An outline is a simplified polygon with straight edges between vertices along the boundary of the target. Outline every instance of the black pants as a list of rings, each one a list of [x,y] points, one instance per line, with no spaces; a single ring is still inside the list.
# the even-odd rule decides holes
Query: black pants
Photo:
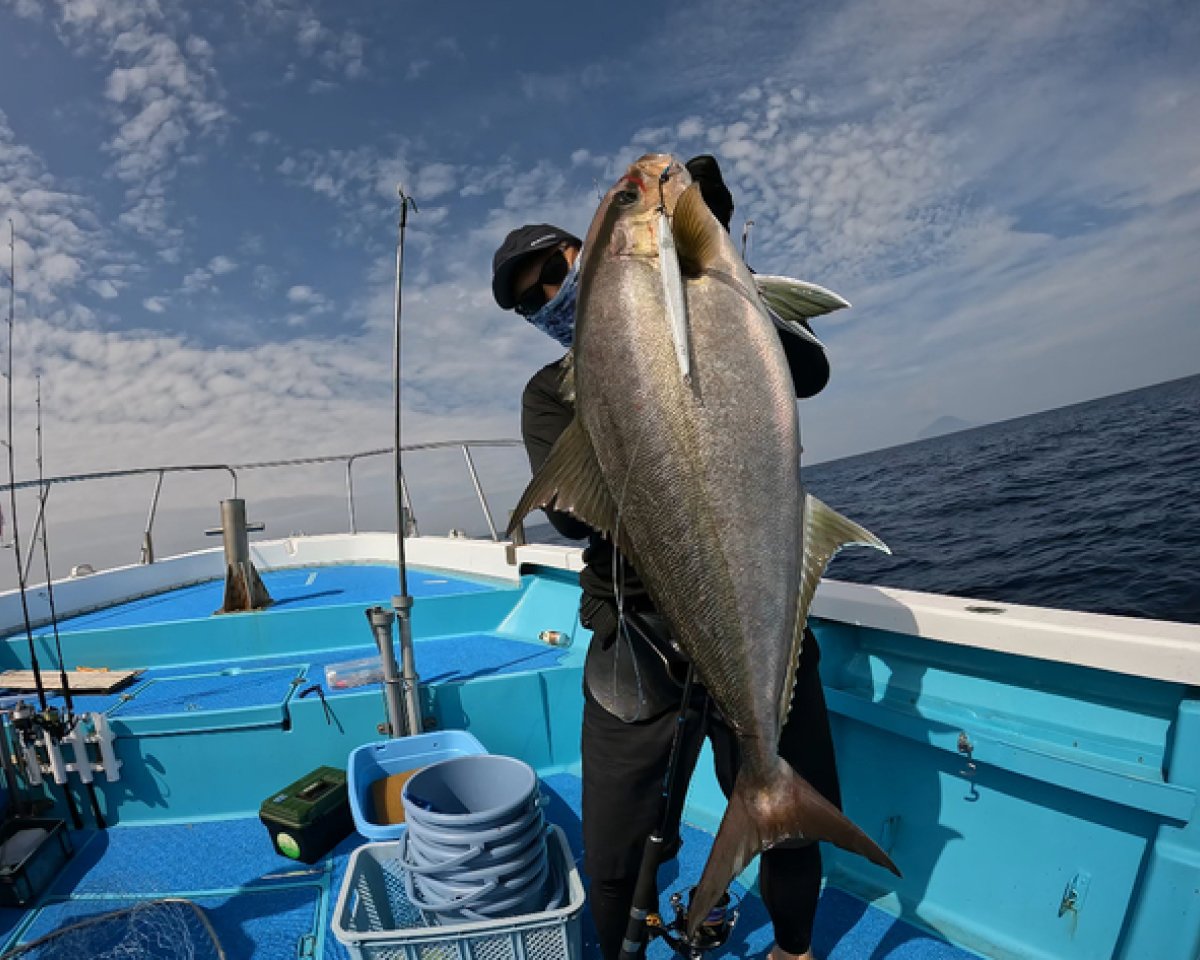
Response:
[[[677,716],[677,707],[646,721],[624,723],[603,709],[586,690],[582,733],[584,866],[591,880],[591,906],[604,959],[617,960],[645,840],[663,821],[662,793]],[[821,858],[817,843],[774,847],[760,857],[760,893],[773,924],[776,942],[786,952],[802,953],[809,948],[821,879]],[[832,803],[841,807],[840,792],[827,713],[818,670],[819,651],[812,631],[807,632],[792,707],[780,739],[779,754]],[[731,792],[741,762],[736,737],[713,709],[703,710],[702,692],[689,703],[687,732],[670,822],[676,837],[684,796],[705,737],[712,743],[717,777],[727,797]]]

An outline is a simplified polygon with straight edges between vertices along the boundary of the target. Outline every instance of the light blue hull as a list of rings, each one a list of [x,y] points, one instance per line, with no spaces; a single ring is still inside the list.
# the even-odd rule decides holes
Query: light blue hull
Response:
[[[1189,684],[921,637],[915,623],[911,633],[818,616],[816,629],[847,812],[890,853],[905,874],[899,881],[862,860],[826,847],[829,883],[902,918],[860,949],[854,942],[870,923],[839,927],[833,956],[917,957],[916,931],[926,931],[987,957],[1193,960],[1200,952],[1200,699]],[[0,910],[8,945],[41,933],[87,904],[93,912],[157,890],[101,881],[107,864],[138,857],[138,838],[155,836],[161,892],[190,895],[207,909],[309,919],[300,956],[343,956],[327,925],[348,848],[306,873],[271,853],[265,830],[253,821],[264,798],[319,765],[344,767],[351,749],[377,738],[384,715],[379,685],[315,694],[326,664],[370,655],[372,645],[363,607],[391,599],[383,580],[314,600],[333,573],[284,587],[312,602],[281,603],[267,612],[155,622],[144,610],[125,623],[107,615],[64,624],[62,640],[66,664],[151,669],[132,688],[114,695],[76,698],[76,710],[106,712],[117,735],[120,780],[97,782],[108,834],[77,833],[82,851],[44,902],[46,912]],[[575,574],[541,567],[512,582],[430,573],[414,609],[413,628],[426,715],[441,729],[468,729],[493,753],[516,755],[558,787],[567,818],[579,759],[582,663],[588,634],[578,625]],[[724,802],[704,760],[689,796],[687,822],[711,832]],[[27,668],[26,640],[18,634],[0,650],[0,669]],[[240,925],[253,956],[280,956],[267,933]],[[38,629],[42,669],[55,660],[47,629]],[[548,629],[575,639],[565,650],[537,640]],[[88,796],[76,781],[72,792],[87,821]],[[64,816],[59,789],[43,788]]]

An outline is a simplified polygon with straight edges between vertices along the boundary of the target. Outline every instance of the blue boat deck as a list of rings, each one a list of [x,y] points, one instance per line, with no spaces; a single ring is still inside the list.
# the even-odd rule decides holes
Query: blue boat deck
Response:
[[[1195,898],[1200,704],[1186,685],[940,641],[900,629],[834,619],[814,622],[847,812],[901,864],[900,880],[843,851],[826,847],[827,885],[818,917],[816,955],[839,960],[938,960],[981,955],[1049,960],[1193,958],[1200,940],[1200,909]],[[256,815],[263,800],[320,766],[345,767],[351,750],[378,738],[385,715],[380,683],[340,689],[327,682],[326,666],[375,656],[364,607],[389,604],[396,588],[394,567],[320,566],[263,575],[277,603],[263,612],[215,616],[223,585],[213,580],[66,620],[60,630],[64,664],[145,672],[113,695],[76,697],[75,710],[104,714],[114,735],[120,778],[95,782],[109,830],[72,831],[78,854],[34,909],[0,911],[0,952],[85,914],[99,914],[165,896],[187,897],[203,907],[232,958],[342,958],[329,923],[354,838],[312,869],[277,855]],[[413,639],[426,729],[467,730],[490,752],[521,758],[536,769],[556,797],[550,811],[579,853],[578,809],[582,667],[589,635],[578,623],[578,578],[565,570],[538,568],[507,582],[417,569],[410,571]],[[683,854],[662,879],[667,888],[695,883],[725,803],[703,756],[687,799],[690,829]],[[771,942],[761,903],[750,893],[728,956],[761,957]],[[0,669],[30,669],[24,631],[0,643]],[[33,635],[44,673],[58,674],[53,631],[41,626]],[[68,819],[62,788],[43,788],[40,796],[55,803],[54,817]],[[73,776],[69,793],[90,823],[90,798]],[[667,948],[658,942],[650,957],[665,960]],[[552,632],[568,642],[552,646],[542,640]]]
[[[274,602],[266,612],[324,607],[342,604],[388,604],[398,588],[396,567],[382,565],[330,565],[262,572],[262,579]],[[59,624],[60,633],[72,633],[90,629],[123,627],[208,618],[223,604],[224,581],[216,579],[112,605],[62,620]],[[442,571],[410,569],[407,580],[410,595],[414,598],[461,595],[505,588],[507,584]]]
[[[350,853],[364,840],[355,834],[312,867],[277,855],[255,812],[262,797],[320,763],[343,765],[349,748],[374,737],[381,711],[379,683],[341,689],[326,682],[325,667],[377,655],[361,610],[368,605],[388,605],[397,585],[393,566],[330,566],[264,573],[263,578],[276,603],[259,613],[212,617],[223,596],[220,580],[196,584],[73,617],[59,624],[66,663],[145,669],[132,684],[112,694],[74,696],[76,712],[105,712],[117,730],[124,766],[118,783],[97,782],[111,828],[72,832],[76,855],[32,910],[0,910],[0,943],[9,949],[83,919],[164,897],[185,897],[203,908],[229,958],[346,957],[329,923]],[[577,703],[584,645],[557,648],[533,639],[546,627],[574,635],[575,588],[572,576],[515,585],[429,570],[410,570],[415,646],[428,714],[445,727],[469,727],[494,751],[520,755],[542,771],[551,820],[563,828],[577,857],[581,856],[580,797]],[[831,887],[823,893],[816,944],[821,957],[954,959],[974,956]],[[770,929],[760,900],[743,891],[741,918],[727,954],[761,956],[771,945]],[[711,843],[711,835],[689,826],[683,852],[661,877],[667,891],[694,883]],[[50,630],[41,627],[34,636],[52,664]],[[544,694],[566,709],[550,724]],[[663,943],[655,943],[649,956],[663,960],[671,953]],[[599,956],[586,920],[587,957]],[[13,637],[8,648],[19,657],[25,638]],[[86,797],[77,789],[77,802],[87,819]]]
[[[204,910],[228,958],[348,958],[348,953],[331,932],[329,919],[352,851],[365,840],[354,834],[323,860],[310,866],[276,855],[261,822],[251,817],[226,820],[166,825],[127,826],[76,834],[77,853],[35,910],[0,910],[0,942],[26,943],[87,917],[108,913],[149,899],[175,896],[190,899]],[[814,940],[817,956],[833,960],[971,960],[977,955],[953,946],[830,886],[821,897]],[[582,856],[579,811],[581,782],[569,773],[544,776],[548,818],[564,829],[576,858]],[[740,919],[722,955],[748,957],[763,956],[771,945],[770,927],[761,900],[739,888]],[[695,882],[712,840],[701,830],[685,827],[683,851],[677,861],[664,867],[660,879],[665,895]],[[584,932],[586,960],[599,958],[590,922],[585,917]],[[666,944],[656,940],[648,951],[649,960],[667,960],[672,954]]]

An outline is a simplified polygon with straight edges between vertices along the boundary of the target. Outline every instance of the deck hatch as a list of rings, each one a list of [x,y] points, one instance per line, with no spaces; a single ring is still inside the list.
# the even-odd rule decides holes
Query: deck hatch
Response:
[[[110,716],[124,720],[158,717],[189,718],[189,725],[195,720],[218,723],[225,720],[231,725],[254,719],[265,711],[272,718],[283,719],[285,706],[295,689],[295,680],[304,676],[306,664],[289,664],[276,667],[240,670],[235,668],[205,673],[150,679],[130,696],[113,707]]]

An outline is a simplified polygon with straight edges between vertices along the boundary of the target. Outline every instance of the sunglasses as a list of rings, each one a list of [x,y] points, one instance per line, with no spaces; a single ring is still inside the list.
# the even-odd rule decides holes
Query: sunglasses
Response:
[[[549,301],[542,286],[560,286],[571,268],[562,249],[559,249],[544,262],[537,278],[532,285],[516,298],[515,311],[524,317],[528,317],[538,312]]]

